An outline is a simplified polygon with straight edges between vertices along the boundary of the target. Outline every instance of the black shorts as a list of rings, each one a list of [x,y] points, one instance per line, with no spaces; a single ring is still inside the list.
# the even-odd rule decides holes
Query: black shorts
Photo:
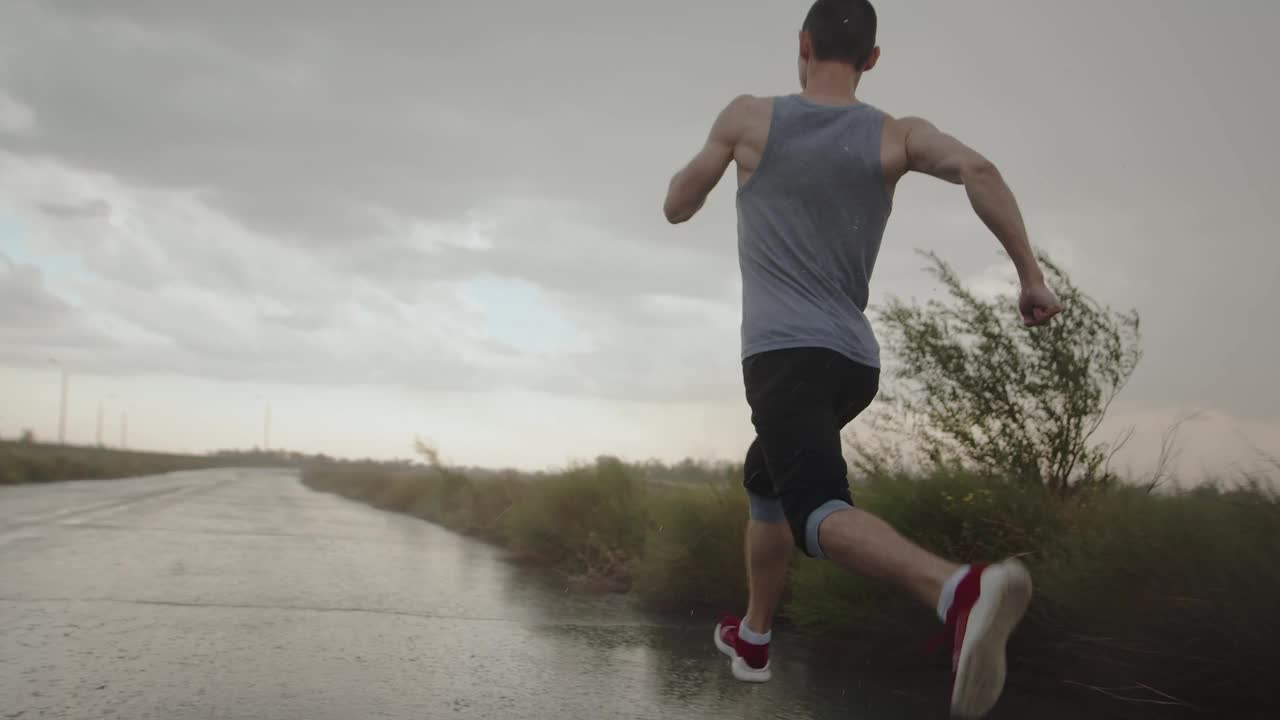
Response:
[[[841,500],[852,505],[840,431],[871,404],[878,391],[880,370],[854,361],[837,352],[821,348],[798,348],[766,352],[749,357],[742,362],[746,395],[757,436],[747,452],[743,484],[752,494],[780,501],[798,547],[806,549],[805,534],[808,515],[832,500]]]

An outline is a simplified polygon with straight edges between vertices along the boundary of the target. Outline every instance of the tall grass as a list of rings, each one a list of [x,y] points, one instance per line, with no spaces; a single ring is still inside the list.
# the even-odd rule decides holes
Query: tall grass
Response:
[[[103,448],[39,444],[31,442],[0,441],[0,485],[51,482],[70,480],[111,479],[159,474],[184,470],[203,469],[241,464],[250,464],[255,460],[260,464],[269,464],[269,458],[249,455],[214,455],[200,456],[128,451]]]
[[[1280,620],[1275,609],[1280,596],[1280,568],[1274,553],[1280,546],[1280,505],[1274,492],[1254,485],[1232,489],[1209,487],[1159,498],[1130,488],[1094,496],[1073,508],[1062,535],[1045,549],[1039,565],[1040,604],[1033,619],[1040,635],[1056,640],[1055,653],[1045,655],[1097,687],[1121,678],[1131,694],[1150,698],[1152,687],[1198,706],[1229,699],[1244,706],[1278,706],[1270,680],[1280,668]]]
[[[1020,672],[1063,687],[1159,711],[1176,707],[1249,709],[1280,708],[1269,681],[1280,668],[1280,625],[1274,604],[1280,597],[1280,564],[1273,559],[1280,542],[1280,498],[1258,484],[1160,494],[1120,487],[1065,501],[1040,490],[958,472],[938,471],[924,476],[884,473],[854,484],[857,503],[890,521],[906,536],[943,555],[965,561],[987,561],[1017,555],[1031,568],[1038,592],[1026,620],[1010,647]],[[452,470],[315,465],[305,473],[306,484],[421,517],[506,546],[515,558],[559,568],[593,589],[635,592],[656,610],[688,614],[740,609],[746,598],[742,543],[747,507],[735,470],[706,472],[697,480],[679,484],[645,483],[645,470],[609,460],[534,479],[511,474],[474,480]],[[866,657],[919,662],[921,641],[939,627],[933,612],[876,583],[843,573],[829,564],[801,557],[795,564],[781,620],[810,635],[856,641]]]
[[[716,612],[736,607],[742,603],[746,592],[746,579],[743,558],[743,537],[747,522],[747,500],[738,484],[726,478],[714,478],[700,488],[664,488],[649,493],[647,506],[641,510],[648,518],[648,533],[635,566],[636,591],[654,608],[670,612]]]

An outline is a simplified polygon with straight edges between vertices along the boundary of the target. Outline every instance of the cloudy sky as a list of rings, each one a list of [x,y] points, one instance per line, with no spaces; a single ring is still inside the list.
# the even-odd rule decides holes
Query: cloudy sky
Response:
[[[808,2],[741,3],[722,0],[356,3],[334,0],[260,2],[4,0],[0,12],[0,435],[57,436],[59,363],[70,371],[69,441],[93,442],[101,406],[107,442],[118,443],[125,412],[130,446],[194,451],[261,443],[265,404],[273,409],[271,445],[344,455],[409,456],[415,435],[432,440],[454,462],[543,468],[610,452],[632,458],[738,458],[751,434],[738,368],[738,291],[731,178],[722,183],[699,219],[674,229],[660,209],[668,178],[699,147],[717,110],[737,93],[793,93],[797,28]],[[1035,244],[1056,256],[1091,295],[1143,313],[1146,359],[1114,412],[1113,427],[1139,426],[1128,461],[1141,468],[1168,423],[1186,411],[1205,413],[1185,430],[1185,462],[1217,472],[1280,448],[1280,333],[1270,311],[1280,304],[1277,62],[1280,4],[1269,1],[894,0],[880,3],[883,61],[865,80],[861,97],[893,113],[924,115],[995,159],[1019,195]],[[931,293],[916,249],[934,249],[984,288],[1010,279],[1001,250],[968,208],[962,189],[912,178],[901,189],[873,287],[872,302]]]

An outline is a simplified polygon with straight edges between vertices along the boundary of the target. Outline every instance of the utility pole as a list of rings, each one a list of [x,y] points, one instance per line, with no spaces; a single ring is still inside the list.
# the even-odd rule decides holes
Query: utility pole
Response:
[[[120,440],[120,445],[121,449],[127,449],[128,445],[127,434],[128,436],[128,411],[124,410],[121,415]]]
[[[271,403],[269,399],[263,395],[255,395],[255,398],[264,402],[263,437],[263,443],[262,448],[263,452],[269,451],[270,447],[271,413]]]
[[[59,445],[66,445],[66,422],[68,395],[68,387],[69,383],[68,376],[68,370],[64,367],[62,370],[61,395],[59,423]]]
[[[58,441],[60,445],[66,445],[66,422],[69,382],[69,371],[57,358],[50,356],[49,361],[59,367],[61,371],[61,392],[59,418],[58,433]]]
[[[98,447],[103,447],[103,419],[106,401],[114,398],[114,394],[109,394],[100,400],[98,407],[96,438],[96,443]]]

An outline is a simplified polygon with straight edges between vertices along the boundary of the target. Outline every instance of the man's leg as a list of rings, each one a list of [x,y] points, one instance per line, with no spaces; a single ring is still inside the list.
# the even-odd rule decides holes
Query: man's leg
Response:
[[[746,629],[758,635],[766,635],[771,632],[773,619],[784,591],[786,578],[793,545],[791,533],[784,519],[770,522],[751,519],[746,534],[746,555],[749,591],[749,605],[744,621]]]
[[[756,439],[749,448],[744,470],[750,510],[750,515],[744,543],[749,595],[748,610],[743,622],[750,634],[767,636],[771,631],[773,618],[784,590],[787,572],[793,549],[792,536],[781,504],[777,499],[766,496],[773,490],[760,443]]]
[[[1017,561],[963,567],[946,561],[913,544],[879,518],[853,507],[840,440],[840,429],[870,403],[878,384],[878,370],[845,363],[827,353],[789,353],[767,356],[746,367],[748,395],[761,450],[795,545],[813,557],[830,559],[843,569],[890,583],[937,611],[952,641],[954,674],[951,707],[954,716],[969,718],[983,716],[1001,695],[1005,677],[1005,643],[1025,612],[1032,591],[1029,575]]]
[[[868,407],[878,392],[880,370],[850,362],[832,352],[805,350],[768,355],[747,367],[748,390],[758,437],[747,457],[753,466],[765,468],[775,496],[783,507],[794,544],[810,556],[831,560],[843,569],[889,583],[945,616],[948,593],[961,575],[961,566],[936,556],[914,544],[876,516],[853,507],[840,438],[841,429]]]
[[[951,694],[951,714],[958,718],[983,718],[1000,698],[1006,678],[1006,644],[1009,636],[1021,620],[1029,604],[1032,588],[1029,574],[1019,561],[1010,560],[990,566],[960,566],[943,560],[906,540],[885,522],[867,512],[854,508],[834,508],[834,503],[814,512],[806,530],[807,551],[831,560],[844,569],[887,582],[903,590],[936,611],[947,627],[944,637],[951,648],[954,673]]]
[[[843,569],[878,580],[890,583],[945,616],[944,586],[958,574],[962,566],[938,557],[907,540],[883,520],[861,509],[849,507],[832,512],[817,524],[817,543],[814,549]]]
[[[749,606],[746,618],[741,620],[731,616],[722,618],[715,628],[715,642],[719,650],[731,658],[731,668],[735,677],[745,682],[767,682],[770,678],[769,652],[773,615],[781,599],[793,543],[793,537],[782,505],[774,491],[760,442],[756,439],[749,448],[744,467],[744,485],[749,503],[749,522],[744,538],[744,552],[749,591]]]

